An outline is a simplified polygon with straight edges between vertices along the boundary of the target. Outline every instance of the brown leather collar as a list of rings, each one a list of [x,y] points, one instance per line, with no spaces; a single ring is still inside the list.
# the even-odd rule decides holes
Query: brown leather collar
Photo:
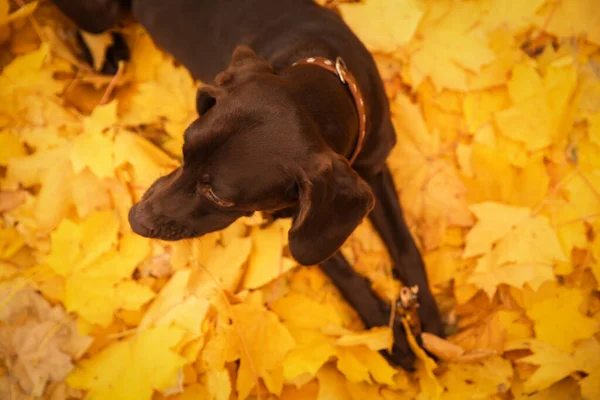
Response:
[[[312,65],[316,65],[325,69],[335,74],[340,80],[342,84],[347,85],[352,95],[357,111],[359,119],[359,133],[354,150],[349,158],[349,163],[352,164],[356,159],[362,149],[366,132],[366,115],[364,107],[364,101],[362,95],[354,77],[348,70],[344,62],[341,57],[338,57],[335,62],[329,59],[322,57],[308,57],[300,60],[293,64],[293,66],[304,64]]]

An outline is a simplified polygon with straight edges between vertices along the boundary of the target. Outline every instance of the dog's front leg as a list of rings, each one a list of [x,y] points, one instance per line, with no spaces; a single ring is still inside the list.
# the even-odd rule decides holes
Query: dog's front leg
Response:
[[[321,264],[320,268],[328,277],[338,289],[347,302],[354,308],[367,328],[388,325],[390,319],[391,307],[372,290],[370,281],[356,272],[339,252]],[[411,351],[405,335],[403,326],[399,318],[395,318],[393,327],[394,343],[391,354],[385,350],[381,351],[382,355],[388,359],[392,364],[398,365],[408,370],[414,370],[415,356]]]
[[[443,337],[443,326],[437,306],[429,287],[425,267],[417,247],[411,235],[405,222],[392,176],[387,166],[379,174],[365,179],[371,186],[376,199],[376,204],[369,218],[387,248],[393,263],[395,273],[405,286],[418,285],[418,300],[420,305],[418,312],[423,330]]]
[[[126,8],[128,0],[52,0],[55,5],[67,16],[74,21],[78,28],[91,33],[101,33],[111,28],[118,22]],[[120,33],[112,32],[113,44],[107,48],[104,61],[100,73],[112,75],[117,74],[119,61],[128,61],[130,56],[128,47],[124,39]],[[83,57],[88,64],[93,65],[93,61],[91,52],[79,32],[77,34],[78,43],[81,48]]]
[[[102,33],[115,25],[119,18],[121,13],[123,0],[52,0],[64,14],[70,18],[82,29],[91,33]]]

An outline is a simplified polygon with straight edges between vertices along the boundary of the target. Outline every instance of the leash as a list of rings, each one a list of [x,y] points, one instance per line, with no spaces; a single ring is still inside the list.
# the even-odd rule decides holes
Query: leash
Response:
[[[421,334],[421,322],[418,313],[419,304],[418,299],[418,293],[419,289],[417,285],[411,287],[401,286],[399,299],[397,302],[396,309],[397,313],[407,322],[414,336],[417,337]]]
[[[359,119],[359,133],[354,151],[348,159],[350,164],[353,164],[363,147],[366,133],[366,115],[364,107],[364,101],[361,93],[355,78],[349,71],[345,63],[341,57],[337,57],[335,62],[329,59],[322,57],[308,57],[295,62],[292,66],[301,65],[315,65],[325,69],[338,77],[342,84],[348,87],[352,95],[357,111]]]
[[[322,57],[310,57],[299,60],[291,66],[302,65],[316,65],[334,74],[338,77],[342,84],[348,87],[352,95],[357,111],[359,119],[359,133],[356,145],[349,159],[349,163],[353,164],[363,147],[366,133],[366,115],[364,107],[364,101],[362,95],[354,77],[347,68],[346,64],[341,57],[337,57],[335,62],[329,59]],[[418,296],[419,286],[403,286],[400,290],[400,295],[396,305],[396,313],[407,322],[414,336],[417,337],[421,334],[421,322],[417,311],[419,307]]]

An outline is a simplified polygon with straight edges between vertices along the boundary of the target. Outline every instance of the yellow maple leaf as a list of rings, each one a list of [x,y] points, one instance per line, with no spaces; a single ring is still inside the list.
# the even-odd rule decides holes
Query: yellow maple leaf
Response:
[[[120,124],[127,125],[158,124],[163,117],[168,121],[165,127],[170,136],[182,138],[184,131],[171,128],[167,125],[174,123],[178,129],[184,121],[188,123],[196,116],[195,101],[195,92],[197,87],[188,70],[180,65],[176,66],[170,58],[157,65],[156,69],[148,73],[155,77],[151,80],[138,83],[127,93],[119,104]],[[154,57],[151,53],[142,58]],[[170,99],[166,104],[164,98]],[[138,56],[134,54],[134,61]],[[141,75],[147,74],[141,71]]]
[[[283,256],[282,249],[287,239],[287,233],[282,224],[278,223],[274,223],[264,229],[254,228],[252,232],[253,241],[252,245],[253,249],[248,260],[248,265],[242,285],[245,289],[255,289],[266,284],[294,268],[297,264],[294,260]]]
[[[254,378],[270,379],[277,368],[281,368],[280,364],[288,352],[295,346],[295,342],[288,330],[278,319],[277,315],[260,305],[241,303],[232,306],[233,323],[237,325],[239,331],[243,336],[243,343],[239,340],[240,355],[241,361],[236,384],[240,398],[246,398],[255,384]]]
[[[503,239],[499,241],[493,250],[479,258],[476,267],[468,281],[475,284],[484,290],[491,298],[500,283],[506,283],[520,288],[525,282],[536,289],[544,282],[553,278],[553,264],[557,261],[565,261],[566,259],[555,232],[550,225],[547,217],[537,216],[524,221],[511,230]]]
[[[496,139],[493,135],[493,129],[481,129],[479,132],[487,131],[492,134],[492,137],[484,139],[478,137],[477,132],[474,139],[477,141],[473,146],[471,154],[471,162],[473,173],[473,177],[466,180],[466,185],[469,190],[469,200],[474,203],[488,201],[500,202],[509,204],[513,203],[514,192],[517,185],[517,179],[516,172],[507,153],[496,144]],[[492,144],[486,141],[491,138]],[[502,179],[496,179],[497,176],[502,176]]]
[[[537,339],[542,340],[559,349],[568,353],[572,351],[574,344],[577,340],[590,337],[600,329],[600,324],[593,319],[582,314],[578,309],[585,298],[580,290],[559,286],[553,283],[544,285],[535,296],[527,310],[527,314],[534,322],[534,328]]]
[[[434,293],[440,288],[444,288],[451,280],[455,279],[457,271],[459,270],[462,262],[461,251],[453,247],[444,245],[437,249],[424,255],[424,261],[426,268],[428,279]]]
[[[540,154],[530,156],[522,165],[518,165],[520,168],[515,176],[514,182],[515,186],[510,201],[512,204],[534,208],[538,206],[543,200],[547,194],[550,186],[550,178],[545,161],[544,156]],[[520,145],[516,144],[515,148],[519,149]]]
[[[482,67],[479,73],[466,77],[470,91],[487,89],[486,91],[497,89],[501,89],[506,82],[515,63],[523,58],[523,54],[518,47],[515,37],[506,34],[506,30],[504,25],[489,33],[489,45],[496,55],[496,59],[490,63]]]
[[[68,114],[65,115],[64,110],[59,116],[55,114],[57,119],[52,121],[57,124],[49,124],[44,127],[25,127],[19,131],[19,136],[24,143],[37,151],[47,150],[64,146],[68,143],[66,139],[60,135],[61,128],[63,129],[65,122],[69,120]],[[51,108],[49,110],[45,109],[40,110],[44,113],[52,114],[55,110]],[[66,116],[66,120],[62,119]]]
[[[102,210],[111,207],[111,199],[108,188],[101,180],[88,169],[85,169],[78,174],[75,174],[70,181],[71,187],[71,196],[78,216],[83,219],[87,217],[95,210]],[[126,226],[121,220],[121,227]]]
[[[213,279],[216,280],[220,288],[233,293],[237,290],[244,273],[243,265],[247,261],[250,254],[253,243],[251,238],[234,238],[226,247],[214,246],[214,250],[205,264],[206,271],[204,270],[200,271],[201,276],[208,275],[204,279],[206,283],[206,293],[212,291],[216,288]],[[196,295],[202,296],[205,293],[199,288]]]
[[[600,367],[598,356],[600,349],[600,344],[594,336],[579,342],[573,353],[564,352],[545,342],[532,339],[512,342],[508,348],[514,349],[528,348],[533,354],[517,360],[518,363],[528,363],[541,366],[522,384],[524,390],[528,392],[538,391],[549,387],[575,371],[583,371],[589,375],[579,382],[584,398],[595,399],[599,389],[597,377],[600,372]],[[549,398],[555,398],[551,393]]]
[[[68,161],[59,161],[52,165],[42,173],[41,188],[37,198],[35,213],[35,217],[41,232],[49,232],[56,227],[59,222],[66,216],[72,202],[69,182],[73,175],[71,166]]]
[[[41,183],[43,174],[49,167],[67,159],[69,152],[68,147],[58,147],[60,148],[44,151],[39,151],[33,154],[21,157],[16,157],[10,158],[7,162],[7,166],[6,177],[3,181],[3,188],[10,189],[16,189],[21,185],[25,187],[30,187]]]
[[[2,91],[0,91],[0,99],[7,102],[13,96],[18,93],[29,90],[33,90],[40,95],[53,95],[62,90],[65,84],[58,81],[53,78],[54,71],[50,68],[42,68],[50,53],[50,48],[48,44],[43,44],[36,50],[15,58],[10,64],[5,67],[0,75],[0,87],[2,87]],[[6,103],[0,106],[0,111],[10,105]]]
[[[86,166],[99,178],[110,177],[114,176],[113,141],[102,132],[111,127],[116,121],[116,112],[117,108],[116,100],[106,105],[96,107],[90,116],[84,119],[83,126],[84,130],[82,134],[73,139],[73,145],[71,149],[71,159],[75,173],[80,173]]]
[[[0,229],[0,259],[9,260],[13,256],[21,249],[24,244],[24,239],[20,236],[18,231],[13,227],[9,227]]]
[[[527,363],[541,366],[524,382],[524,389],[530,392],[544,389],[556,382],[567,376],[577,368],[576,362],[570,354],[564,352],[545,342],[533,339],[513,341],[507,345],[506,350],[523,349],[529,349],[533,354],[516,360],[519,363]]]
[[[187,400],[208,399],[212,399],[211,394],[207,386],[199,383],[193,383],[190,385],[185,387],[183,392],[168,397],[169,400]]]
[[[177,271],[169,280],[149,307],[142,320],[138,325],[138,330],[144,330],[149,328],[155,324],[183,303],[192,293],[193,289],[189,287],[190,279],[193,272],[189,269]]]
[[[473,223],[473,218],[467,207],[465,186],[458,177],[452,165],[436,156],[442,151],[439,135],[429,132],[418,106],[411,103],[408,97],[400,94],[393,105],[395,127],[398,133],[399,141],[388,161],[391,168],[394,172],[394,179],[400,191],[403,207],[409,218],[423,222],[420,231],[425,249],[432,249],[438,246],[448,225],[469,226]]]
[[[100,132],[87,132],[74,139],[71,154],[71,159],[75,173],[79,173],[87,166],[98,178],[113,177],[114,175],[113,144],[111,140]]]
[[[531,324],[520,312],[503,310],[497,310],[473,324],[462,329],[460,333],[451,337],[452,342],[460,346],[466,351],[462,358],[466,360],[471,356],[475,356],[478,354],[502,354],[505,344],[510,341],[528,338],[534,335]]]
[[[345,375],[346,379],[352,382],[366,382],[370,383],[372,382],[368,367],[356,356],[355,352],[356,348],[336,347],[337,364],[336,365],[337,369]]]
[[[116,284],[114,295],[119,306],[126,310],[136,310],[140,308],[140,306],[151,300],[155,295],[151,289],[138,283],[138,282],[130,280],[125,280]]]
[[[133,180],[133,184],[136,185],[137,193],[142,193],[158,178],[175,168],[178,164],[160,149],[145,139],[139,136],[129,132],[121,132],[116,135],[114,145],[114,154],[115,168],[125,164],[129,164],[134,168]]]
[[[334,368],[328,365],[320,369],[317,374],[317,378],[319,383],[319,388],[317,400],[350,400],[352,399],[348,390],[345,384],[344,376]]]
[[[565,184],[565,188],[568,193],[568,199],[573,208],[579,212],[581,217],[590,215],[594,215],[600,212],[600,203],[598,200],[598,187],[600,187],[600,170],[593,170],[591,171],[581,171],[578,175],[574,177]]]
[[[582,395],[587,399],[594,399],[600,397],[600,359],[598,356],[600,353],[600,343],[595,336],[579,343],[574,353],[574,357],[578,370],[582,370],[589,375],[579,381]]]
[[[151,81],[157,79],[157,71],[159,67],[168,57],[165,53],[158,49],[149,34],[140,26],[133,26],[128,42],[130,45],[131,55],[126,72],[132,74],[134,81],[139,82]]]
[[[448,2],[450,10],[445,12],[441,7],[435,12],[431,12],[425,16],[423,21],[418,30],[421,38],[415,46],[416,50],[410,54],[409,70],[413,85],[418,87],[426,77],[430,77],[435,87],[439,90],[445,88],[466,91],[468,71],[475,72],[479,71],[481,67],[493,61],[496,56],[486,43],[470,31],[478,15],[477,11],[478,5],[461,2]]]
[[[533,0],[525,2],[509,2],[502,0],[486,0],[483,6],[485,13],[482,17],[480,22],[483,28],[487,31],[501,27],[514,34],[530,26],[536,19],[536,11],[544,4],[544,0]]]
[[[271,308],[286,324],[290,324],[299,327],[309,328],[317,330],[324,328],[330,325],[338,327],[342,325],[342,320],[336,308],[331,303],[322,302],[312,299],[302,294],[292,292],[272,303]]]
[[[493,244],[504,237],[516,226],[528,218],[530,214],[530,210],[526,208],[509,206],[499,203],[487,202],[485,203],[473,204],[469,208],[478,219],[478,221],[472,229],[466,235],[466,244],[463,257],[467,258],[487,253],[491,250]]]
[[[588,247],[588,241],[587,232],[583,217],[585,212],[580,209],[570,201],[565,201],[565,199],[559,198],[552,201],[547,202],[545,211],[547,210],[546,214],[551,215],[552,223],[556,230],[559,239],[566,254],[571,255],[573,249],[578,248],[583,249]],[[566,263],[568,269],[557,270],[556,272],[566,276],[572,269],[572,263]]]
[[[61,299],[69,311],[75,311],[88,321],[104,326],[110,325],[115,310],[120,308],[137,309],[154,296],[137,283],[132,282],[125,284],[137,292],[127,296],[119,288],[119,282],[131,276],[134,269],[149,252],[148,242],[139,236],[127,235],[120,240],[118,250],[114,246],[117,242],[118,223],[113,212],[95,212],[81,224],[77,224],[67,219],[63,220],[51,235],[52,249],[45,261],[56,274],[64,278],[64,292]]]
[[[113,38],[111,33],[107,32],[96,34],[89,33],[85,31],[81,30],[80,32],[82,38],[90,52],[93,62],[93,67],[95,71],[100,71],[104,62],[106,56],[106,52],[109,47],[113,44]]]
[[[349,381],[356,382],[364,381],[370,383],[374,380],[376,382],[393,386],[394,378],[398,371],[389,365],[388,363],[379,352],[374,351],[363,345],[350,347],[340,346],[336,347],[336,353],[338,360],[336,366],[346,377]]]
[[[390,327],[376,327],[366,331],[360,332],[352,332],[344,334],[334,342],[337,346],[352,346],[365,345],[371,350],[377,350],[390,349],[393,344],[393,336]]]
[[[204,347],[196,364],[199,371],[216,370],[221,370],[225,367],[225,363],[234,361],[240,358],[240,348],[234,344],[239,340],[238,333],[239,331],[227,321],[227,323],[217,323],[213,330]]]
[[[559,381],[547,388],[539,391],[531,392],[527,390],[523,387],[523,381],[516,376],[512,383],[511,392],[516,400],[544,400],[567,399],[581,399],[581,391],[577,381],[569,377]]]
[[[462,108],[468,131],[475,134],[481,128],[491,121],[494,113],[509,106],[510,102],[507,91],[504,87],[483,91],[473,91],[466,94],[463,101]]]
[[[306,376],[314,376],[325,363],[331,358],[335,356],[336,352],[331,339],[327,337],[322,333],[317,331],[305,328],[301,328],[290,324],[285,324],[296,342],[296,346],[287,353],[283,361],[283,376],[286,381],[291,382]]]
[[[566,36],[573,37],[583,36],[597,45],[600,45],[600,12],[593,2],[582,0],[569,0],[567,1],[561,1],[551,5],[548,11],[547,20],[541,21],[539,26],[549,32],[562,37]]]
[[[18,136],[11,133],[5,130],[0,130],[0,165],[6,166],[9,158],[14,157],[21,157],[27,155],[25,148],[21,142]]]
[[[536,72],[526,67],[516,66],[514,71],[518,72],[511,78],[513,83],[509,85],[509,90],[512,86],[513,106],[507,109],[495,113],[494,120],[499,131],[506,137],[525,144],[528,150],[538,150],[548,146],[563,133],[560,129],[567,109],[567,105],[576,86],[577,80],[577,74],[575,68],[571,66],[549,68],[543,78],[536,77]]]
[[[0,0],[0,26],[27,16],[31,14],[37,7],[38,3],[37,1],[33,1],[27,4],[21,6],[15,11],[9,14],[10,8],[8,0]]]
[[[444,374],[439,377],[440,383],[445,389],[439,399],[454,399],[475,398],[486,399],[495,394],[502,394],[508,391],[513,373],[511,362],[500,357],[496,356],[487,359],[483,361],[471,364],[450,364]]]
[[[88,396],[100,400],[148,400],[152,398],[153,390],[164,390],[168,388],[177,386],[178,377],[183,367],[185,360],[171,350],[183,337],[184,331],[178,328],[162,326],[144,331],[128,339],[113,343],[90,359],[82,361],[74,371],[67,379],[67,383],[72,387],[87,390]]]
[[[51,238],[52,248],[45,261],[56,273],[65,277],[79,269],[86,264],[95,260],[110,249],[117,241],[118,224],[111,211],[96,212],[80,224],[65,218],[52,233]]]
[[[391,4],[383,0],[368,0],[359,4],[343,3],[339,5],[340,12],[346,23],[353,29],[356,34],[371,51],[378,51],[390,53],[411,40],[424,13],[424,4],[416,0],[401,0]]]

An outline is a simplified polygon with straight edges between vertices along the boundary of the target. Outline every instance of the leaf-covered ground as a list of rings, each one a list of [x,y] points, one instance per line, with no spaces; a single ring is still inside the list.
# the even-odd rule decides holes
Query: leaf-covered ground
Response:
[[[128,209],[152,181],[178,164],[183,130],[194,116],[195,81],[157,48],[133,20],[118,28],[126,37],[133,55],[114,77],[100,75],[83,61],[75,45],[75,27],[47,3],[0,1],[0,379],[0,398],[15,400],[35,398],[104,400],[272,398],[291,399],[600,399],[600,8],[591,0],[365,0],[361,3],[332,2],[376,57],[389,95],[399,140],[390,161],[411,230],[423,252],[431,282],[448,328],[449,341],[426,336],[425,345],[440,357],[436,364],[422,353],[415,374],[391,368],[377,352],[389,346],[390,332],[386,327],[365,332],[357,317],[316,267],[298,268],[285,247],[289,220],[262,227],[260,215],[240,220],[223,231],[173,245],[132,235],[126,219]],[[385,250],[366,222],[351,237],[342,250],[358,271],[368,276],[380,295],[392,301],[397,295]],[[97,68],[101,66],[110,35],[85,35]]]

